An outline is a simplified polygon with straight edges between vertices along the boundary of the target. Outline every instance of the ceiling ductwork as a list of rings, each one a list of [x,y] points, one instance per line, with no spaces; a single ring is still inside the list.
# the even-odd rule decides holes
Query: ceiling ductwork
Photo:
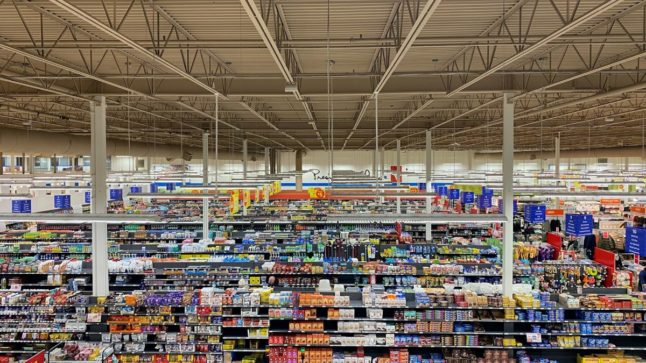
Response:
[[[82,136],[59,133],[52,133],[37,131],[31,131],[9,128],[0,128],[0,151],[9,154],[48,155],[90,155],[90,136]],[[165,145],[136,142],[128,142],[123,140],[107,139],[107,155],[111,156],[118,155],[128,155],[142,157],[148,156],[190,160],[193,155],[202,155],[202,149],[184,147],[182,148],[176,145]],[[241,154],[220,151],[218,155],[220,160],[241,160]]]

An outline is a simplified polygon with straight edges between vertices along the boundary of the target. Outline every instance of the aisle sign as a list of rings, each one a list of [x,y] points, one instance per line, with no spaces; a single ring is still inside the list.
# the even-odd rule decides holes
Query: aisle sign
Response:
[[[123,195],[122,197],[123,192],[122,189],[110,189],[109,192],[109,200],[114,200],[119,201],[123,200]]]
[[[54,208],[59,209],[70,209],[71,207],[71,196],[69,195],[54,195]]]
[[[484,195],[493,196],[494,192],[493,189],[488,188],[485,186],[483,186],[482,189],[481,194]]]
[[[480,209],[484,209],[491,208],[492,206],[492,195],[484,194],[479,196],[478,197],[478,206]]]
[[[640,256],[646,256],[646,228],[626,227],[625,236],[625,252],[629,253],[633,253]]]
[[[20,199],[16,200],[12,200],[11,202],[12,206],[12,213],[31,213],[31,200],[27,199]]]
[[[87,191],[84,194],[84,203],[86,204],[90,204],[91,202],[91,192]]]
[[[141,193],[142,191],[142,187],[138,186],[131,186],[130,189],[130,193]]]
[[[158,186],[154,183],[153,182],[150,186],[150,191],[151,193],[155,193],[158,192]]]
[[[466,192],[462,192],[462,202],[465,204],[469,204],[474,203],[475,199],[474,197],[474,193],[472,192],[464,191]]]
[[[543,223],[546,219],[546,205],[530,204],[526,204],[524,207],[524,218],[525,222],[530,223]]]
[[[448,187],[446,186],[440,186],[436,188],[436,191],[437,195],[442,196],[447,196],[449,191]]]
[[[565,230],[566,234],[576,236],[583,236],[592,234],[593,228],[593,216],[590,214],[565,214]]]
[[[450,200],[456,200],[460,198],[460,190],[458,189],[450,189],[449,192],[448,196]]]
[[[450,183],[440,183],[432,182],[431,185],[432,190],[439,194],[439,188],[445,187],[447,189],[443,189],[448,191],[448,187],[452,184]]]

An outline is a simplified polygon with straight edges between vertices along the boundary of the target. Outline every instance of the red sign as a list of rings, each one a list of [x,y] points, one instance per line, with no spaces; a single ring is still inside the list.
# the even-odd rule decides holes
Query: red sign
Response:
[[[26,360],[25,359],[25,363],[44,363],[45,361],[45,350],[41,350],[41,351],[37,353],[33,356]]]
[[[562,209],[546,209],[546,216],[564,216],[564,210]]]
[[[632,206],[631,205],[630,210],[631,213],[644,214],[646,213],[646,208],[642,206]]]
[[[621,200],[619,199],[601,199],[600,202],[601,204],[610,205],[621,204]]]

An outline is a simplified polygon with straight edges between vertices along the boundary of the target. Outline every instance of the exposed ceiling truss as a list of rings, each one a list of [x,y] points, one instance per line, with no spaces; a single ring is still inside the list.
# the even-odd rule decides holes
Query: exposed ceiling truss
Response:
[[[0,122],[5,126],[60,133],[87,134],[89,130],[89,101],[97,94],[107,95],[109,138],[200,147],[200,133],[211,131],[216,120],[220,122],[221,148],[238,150],[246,137],[253,153],[268,147],[290,150],[327,149],[332,139],[334,149],[374,148],[374,98],[379,97],[379,144],[390,149],[400,139],[404,148],[424,148],[425,130],[432,129],[434,148],[496,150],[500,148],[502,93],[513,92],[516,105],[516,143],[519,148],[551,147],[555,134],[560,131],[562,148],[585,149],[591,146],[642,146],[646,113],[646,0],[503,0],[475,2],[468,0],[330,0],[330,36],[327,40],[328,0],[265,0],[96,0],[0,0]],[[331,71],[333,115],[328,103],[326,66],[334,59]],[[215,97],[220,105],[218,115],[215,110]],[[332,118],[333,128],[325,127]]]

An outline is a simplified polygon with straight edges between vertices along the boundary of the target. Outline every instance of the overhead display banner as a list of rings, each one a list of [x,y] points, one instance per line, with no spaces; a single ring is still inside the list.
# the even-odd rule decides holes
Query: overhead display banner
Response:
[[[525,222],[530,223],[543,223],[546,219],[546,205],[530,204],[526,204],[524,207],[524,218]]]
[[[16,200],[12,200],[11,202],[12,206],[12,213],[31,213],[31,200],[27,199],[20,199]]]
[[[625,252],[629,253],[633,253],[640,256],[646,256],[646,229],[642,228],[626,227],[625,232]]]
[[[475,202],[475,196],[473,192],[468,191],[464,191],[463,193],[462,191],[462,197],[461,199],[464,204],[471,204]]]
[[[70,209],[71,207],[71,195],[54,195],[54,208],[59,209]]]
[[[458,189],[450,189],[449,192],[448,196],[450,200],[456,200],[460,198],[460,190]]]
[[[109,192],[109,200],[112,200],[119,201],[123,200],[123,193],[122,189],[110,189]]]
[[[566,234],[574,236],[583,236],[592,234],[593,228],[593,216],[590,214],[565,214],[565,230]]]

